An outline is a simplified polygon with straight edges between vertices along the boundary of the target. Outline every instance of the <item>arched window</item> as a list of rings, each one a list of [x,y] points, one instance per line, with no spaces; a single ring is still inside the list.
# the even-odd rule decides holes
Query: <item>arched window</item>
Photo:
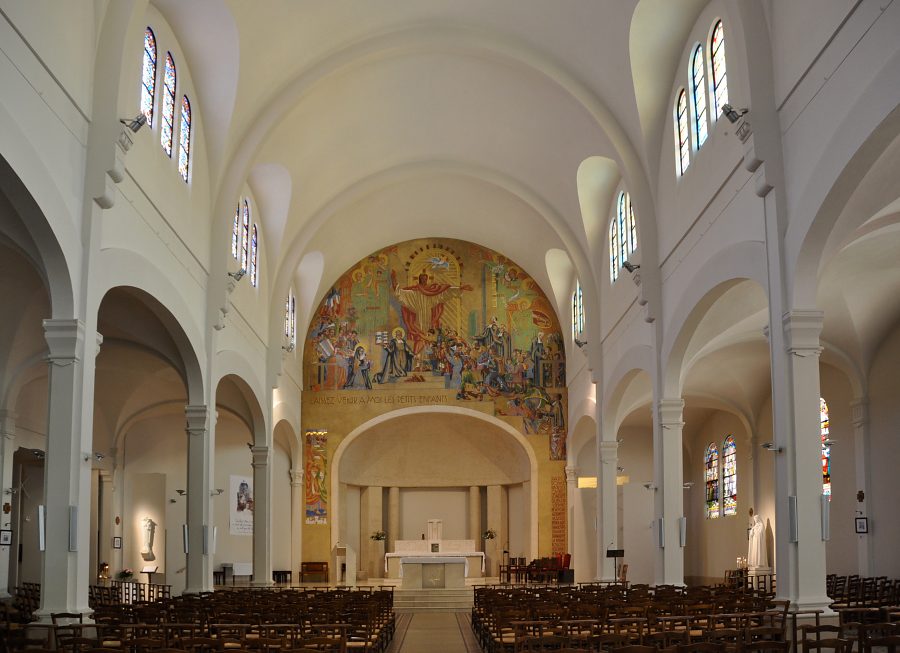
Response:
[[[252,228],[252,233],[250,247],[250,269],[249,267],[250,282],[253,287],[258,287],[258,239],[257,226],[255,223]]]
[[[233,258],[239,259],[241,239],[241,205],[239,201],[234,218],[231,249]]]
[[[627,224],[628,206],[630,202],[628,194],[624,192],[620,192],[617,203],[617,214],[616,218],[618,224],[617,228],[619,236],[620,260],[620,266],[628,259],[629,251],[628,234],[629,232]]]
[[[167,155],[171,157],[172,153],[174,122],[176,79],[176,68],[171,53],[167,52],[165,63],[161,132],[160,141],[163,148]]]
[[[155,36],[151,28],[148,26],[145,31],[144,38],[144,47],[142,73],[142,80],[140,104],[141,104],[141,111],[146,118],[148,126],[152,128],[155,97],[155,90],[157,55],[157,50]]]
[[[716,121],[721,113],[723,107],[728,101],[727,77],[723,23],[720,19],[714,26],[710,40],[710,48],[712,88],[712,95],[714,114]]]
[[[611,282],[613,282],[618,278],[619,268],[619,236],[617,219],[613,219],[610,224],[609,235],[610,259],[610,274]]]
[[[179,172],[183,180],[187,183],[189,176],[190,154],[191,122],[191,109],[188,97],[185,95],[182,100],[179,145]]]
[[[724,515],[728,516],[737,514],[737,494],[736,471],[736,444],[733,436],[730,435],[725,438],[723,445],[723,496],[724,494],[723,509]]]
[[[637,249],[636,224],[633,205],[630,199],[630,195],[626,193],[627,212],[626,217],[626,221],[629,249],[629,254],[633,253]]]
[[[675,106],[675,133],[677,149],[676,158],[676,168],[679,175],[683,175],[690,164],[690,144],[687,95],[686,91],[682,88],[678,94]]]
[[[704,62],[703,49],[702,45],[696,45],[691,60],[691,97],[693,109],[695,143],[697,150],[703,145],[707,137],[707,114],[706,92],[704,80]]]
[[[715,443],[710,443],[707,448],[705,456],[705,474],[706,496],[706,515],[708,519],[714,519],[719,517],[719,478],[718,451]]]
[[[823,487],[823,495],[831,497],[830,443],[829,434],[830,430],[829,413],[828,407],[826,401],[820,397],[820,420],[821,452]]]
[[[249,202],[245,199],[243,205],[241,235],[241,266],[244,271],[249,271],[249,251],[250,229],[250,215]]]
[[[572,297],[572,330],[573,340],[578,336],[582,334],[584,330],[584,318],[583,295],[582,289],[580,281],[576,280],[576,287]]]

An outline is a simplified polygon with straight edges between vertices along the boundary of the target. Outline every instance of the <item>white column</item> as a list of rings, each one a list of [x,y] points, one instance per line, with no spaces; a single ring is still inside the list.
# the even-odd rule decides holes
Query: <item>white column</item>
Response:
[[[773,337],[773,410],[776,443],[785,450],[776,454],[776,573],[778,593],[781,598],[788,598],[797,609],[826,609],[830,602],[825,591],[825,543],[822,538],[822,485],[821,466],[819,354],[821,350],[819,336],[823,323],[823,312],[815,310],[795,310],[783,316],[784,351],[778,351]],[[788,401],[776,401],[779,391],[775,380],[778,376],[775,364],[776,358],[782,358],[777,368],[783,371],[785,384],[780,389]],[[796,542],[792,542],[791,531],[791,497],[796,497]]]
[[[506,536],[507,513],[506,488],[500,485],[492,485],[487,487],[487,528],[496,531],[496,538],[484,541],[484,548],[487,560],[486,574],[490,577],[499,577],[500,553],[502,549],[500,544]]]
[[[212,437],[209,411],[206,405],[188,405],[185,410],[187,423],[186,430],[188,438],[187,473],[187,505],[186,514],[189,544],[186,559],[186,580],[185,593],[196,593],[212,590],[212,555],[208,552],[212,541],[211,508],[211,443]],[[204,529],[208,533],[204,538]],[[208,544],[204,548],[204,539]]]
[[[253,527],[253,579],[251,585],[256,586],[267,586],[272,585],[271,540],[271,478],[270,449],[265,446],[253,446],[252,454],[254,506]]]
[[[481,511],[481,494],[479,486],[470,486],[469,491],[469,502],[468,538],[474,541],[476,550],[482,550]]]
[[[854,431],[854,444],[857,487],[863,494],[862,502],[857,496],[857,504],[855,516],[864,517],[871,517],[868,500],[871,496],[872,486],[869,472],[871,457],[871,450],[869,444],[869,434],[868,403],[866,398],[856,398],[851,403],[851,421]],[[873,561],[873,540],[869,534],[859,534],[858,539],[858,573],[862,576],[874,576]]]
[[[291,503],[291,571],[299,571],[302,560],[302,526],[304,514],[305,490],[303,479],[303,469],[297,470],[292,469],[290,473]]]
[[[0,413],[0,504],[12,506],[13,498],[13,458],[15,450],[16,420],[16,415],[13,411],[2,409]],[[9,577],[10,557],[13,546],[0,546],[0,598],[6,598],[10,596],[8,589],[9,583]],[[11,513],[3,512],[0,516],[0,525],[4,529],[11,529]]]
[[[577,471],[574,466],[566,465],[565,472],[567,487],[567,511],[566,515],[567,537],[566,553],[573,554],[575,548],[574,543],[575,538],[574,533],[575,495],[577,488]]]
[[[361,554],[360,565],[367,573],[367,578],[383,578],[385,541],[381,540],[372,540],[370,537],[374,532],[384,530],[383,521],[383,486],[370,486],[363,489],[360,494],[360,540]]]
[[[388,504],[387,551],[393,552],[396,551],[396,541],[399,537],[401,520],[400,511],[400,488],[395,486],[389,488],[388,497]]]
[[[683,516],[683,453],[682,432],[684,424],[682,420],[684,402],[682,398],[660,400],[657,405],[656,420],[659,428],[654,428],[655,524],[652,530],[657,553],[655,571],[656,584],[684,585],[684,558],[679,536],[680,520]],[[662,547],[660,547],[659,532],[662,528]]]
[[[95,358],[100,340],[99,334],[86,338],[84,323],[76,319],[48,319],[43,322],[49,353],[47,444],[44,491],[46,548],[43,556],[41,604],[36,616],[42,621],[48,621],[52,612],[89,613],[88,586],[94,571],[89,569],[91,480],[93,401]]]
[[[598,473],[597,503],[598,507],[597,551],[598,559],[598,580],[611,581],[616,579],[615,559],[605,557],[607,549],[618,549],[618,491],[617,482],[618,458],[618,441],[598,441],[599,460],[597,465]]]

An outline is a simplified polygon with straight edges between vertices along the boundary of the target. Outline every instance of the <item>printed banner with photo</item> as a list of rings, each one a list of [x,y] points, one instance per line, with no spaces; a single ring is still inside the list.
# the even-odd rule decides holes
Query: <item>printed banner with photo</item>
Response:
[[[235,535],[253,535],[253,512],[254,506],[252,478],[241,476],[230,476],[230,534]]]

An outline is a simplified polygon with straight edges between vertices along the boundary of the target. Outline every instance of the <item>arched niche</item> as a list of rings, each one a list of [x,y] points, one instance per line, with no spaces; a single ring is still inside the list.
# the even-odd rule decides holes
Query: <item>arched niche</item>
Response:
[[[516,429],[495,417],[471,409],[455,407],[416,407],[394,411],[375,418],[359,426],[344,439],[334,453],[330,489],[332,498],[331,536],[332,544],[340,541],[353,543],[362,536],[347,517],[356,513],[347,503],[346,486],[396,488],[439,492],[446,489],[493,486],[521,487],[524,493],[522,510],[509,513],[510,529],[522,529],[522,554],[530,557],[537,551],[538,529],[538,462],[532,447]]]

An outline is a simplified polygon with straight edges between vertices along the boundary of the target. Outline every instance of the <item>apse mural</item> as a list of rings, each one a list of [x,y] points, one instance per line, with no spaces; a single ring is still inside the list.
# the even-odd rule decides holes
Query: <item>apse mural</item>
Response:
[[[551,304],[536,283],[522,268],[500,254],[469,242],[445,239],[421,239],[390,246],[363,259],[330,288],[314,314],[304,350],[305,387],[309,391],[384,395],[387,403],[392,393],[431,390],[442,402],[491,402],[493,414],[516,426],[525,434],[544,434],[550,436],[550,460],[566,459],[566,382],[564,346],[559,325]]]

